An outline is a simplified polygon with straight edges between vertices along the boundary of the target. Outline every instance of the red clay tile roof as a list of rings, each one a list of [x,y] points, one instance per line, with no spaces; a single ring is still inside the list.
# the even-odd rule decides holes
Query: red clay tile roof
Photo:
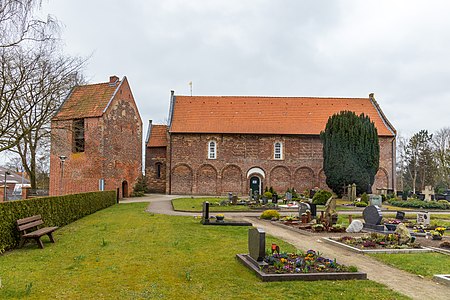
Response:
[[[148,147],[166,147],[167,145],[167,133],[166,135],[167,129],[167,125],[152,125],[149,140],[147,146]]]
[[[105,83],[93,84],[73,87],[74,88],[69,96],[63,104],[59,111],[53,119],[62,120],[90,117],[97,117],[102,116],[104,110],[107,106],[109,102],[120,83],[120,81],[114,85],[110,85],[109,82]]]
[[[395,130],[382,116],[382,112],[375,107],[375,103],[369,98],[325,98],[303,97],[264,97],[242,96],[175,96],[175,102],[172,113],[170,133],[232,133],[255,134],[294,134],[317,135],[324,129],[329,117],[334,114],[344,110],[353,111],[357,114],[365,113],[374,122],[380,136],[395,136]]]

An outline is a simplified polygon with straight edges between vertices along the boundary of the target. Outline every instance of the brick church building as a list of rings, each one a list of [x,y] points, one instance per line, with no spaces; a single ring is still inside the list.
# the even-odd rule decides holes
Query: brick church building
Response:
[[[269,97],[225,96],[177,96],[172,91],[168,125],[154,125],[150,122],[146,143],[146,173],[151,191],[172,194],[222,195],[230,192],[241,195],[247,195],[250,189],[261,191],[266,187],[272,186],[277,192],[282,193],[292,186],[299,192],[316,187],[327,189],[323,168],[322,145],[319,136],[330,116],[344,110],[353,111],[357,114],[365,113],[374,122],[379,134],[380,152],[380,167],[373,188],[395,189],[395,144],[396,132],[371,94],[366,98]]]
[[[130,86],[126,77],[121,80],[115,76],[111,76],[109,82],[79,86],[74,87],[51,122],[52,135],[50,161],[50,195],[56,195],[103,190],[114,190],[118,188],[120,197],[128,197],[137,179],[142,173],[142,122]]]

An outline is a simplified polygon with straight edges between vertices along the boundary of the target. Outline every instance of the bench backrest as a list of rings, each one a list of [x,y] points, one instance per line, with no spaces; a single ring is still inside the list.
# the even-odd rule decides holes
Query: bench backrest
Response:
[[[40,215],[36,215],[34,216],[25,218],[17,220],[17,226],[19,231],[24,231],[28,229],[36,227],[43,224],[44,223]]]

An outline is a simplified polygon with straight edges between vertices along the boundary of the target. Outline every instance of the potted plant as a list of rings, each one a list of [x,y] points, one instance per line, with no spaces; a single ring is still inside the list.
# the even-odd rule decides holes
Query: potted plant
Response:
[[[224,214],[217,214],[216,216],[216,220],[219,221],[223,221],[224,219]]]

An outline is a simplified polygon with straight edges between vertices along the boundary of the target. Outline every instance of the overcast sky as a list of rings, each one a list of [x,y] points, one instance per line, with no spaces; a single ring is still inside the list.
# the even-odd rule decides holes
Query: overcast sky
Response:
[[[299,0],[295,1],[193,0],[128,1],[108,0],[46,0],[41,13],[55,16],[63,25],[62,37],[67,55],[92,56],[86,69],[87,80],[92,83],[108,81],[110,74],[128,78],[144,124],[150,119],[157,123],[164,122],[168,114],[170,90],[175,90],[176,94],[189,95],[189,82],[193,81],[193,95],[325,96],[338,97],[367,97],[372,91],[388,119],[402,135],[407,136],[425,128],[432,132],[450,125],[450,17],[450,1],[403,1]]]

